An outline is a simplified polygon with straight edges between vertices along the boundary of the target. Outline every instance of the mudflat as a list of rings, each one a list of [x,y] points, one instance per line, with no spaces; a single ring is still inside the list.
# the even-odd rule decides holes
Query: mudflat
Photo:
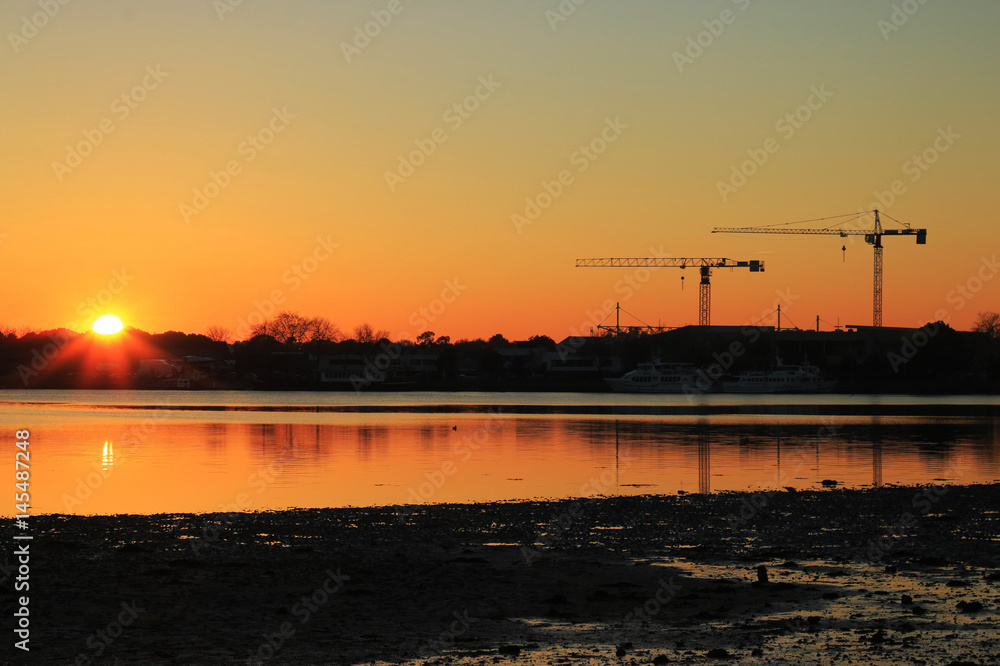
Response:
[[[15,649],[10,631],[2,649],[3,658],[20,663],[354,663],[521,664],[566,663],[931,664],[1000,663],[1000,486],[949,486],[589,498],[579,500],[307,510],[247,513],[32,517],[26,533],[6,519],[0,532],[5,543],[19,545],[14,534],[31,534],[29,590],[13,592],[18,563],[11,553],[3,561],[3,611],[9,627],[20,595],[30,597],[30,652]]]

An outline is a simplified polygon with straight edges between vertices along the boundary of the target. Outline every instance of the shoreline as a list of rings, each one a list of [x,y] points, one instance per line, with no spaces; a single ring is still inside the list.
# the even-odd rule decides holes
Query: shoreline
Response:
[[[745,393],[716,390],[695,390],[671,393],[617,393],[609,388],[603,380],[547,382],[530,381],[514,382],[429,382],[414,384],[399,384],[356,388],[350,385],[334,386],[318,382],[278,383],[254,386],[220,381],[200,386],[178,386],[174,384],[146,384],[106,380],[81,383],[76,378],[64,381],[39,382],[26,385],[15,382],[0,383],[0,390],[5,390],[158,391],[206,392],[225,391],[248,393],[276,393],[309,392],[339,394],[375,394],[400,392],[429,393],[437,392],[446,393],[478,392],[491,393],[567,393],[637,395],[721,395],[734,396],[783,395],[779,392],[769,393]],[[789,392],[784,395],[821,395],[840,396],[862,394],[877,396],[906,395],[917,397],[950,396],[1000,396],[1000,382],[984,382],[971,387],[966,382],[956,381],[944,383],[931,381],[919,382],[908,380],[904,382],[844,382],[825,392]]]
[[[604,393],[572,391],[460,390],[451,391],[415,390],[368,392],[362,394],[370,399],[361,400],[361,394],[339,391],[290,390],[286,391],[159,389],[36,389],[0,388],[0,399],[7,391],[17,398],[7,404],[22,406],[92,407],[112,411],[156,410],[160,411],[350,413],[485,413],[500,411],[517,414],[616,415],[659,415],[800,414],[804,416],[862,416],[879,415],[922,416],[932,407],[938,416],[995,415],[1000,409],[1000,393],[854,393],[848,394],[810,393],[740,394],[710,393],[694,395],[659,393]],[[120,400],[123,394],[182,395],[186,403],[166,399],[148,403],[136,396],[131,402]],[[89,396],[90,401],[68,402],[44,398],[67,394]],[[276,399],[281,395],[316,396],[313,400],[296,403]],[[249,396],[234,405],[233,393]],[[114,402],[103,401],[104,394],[117,398]],[[558,396],[578,396],[575,403]],[[37,401],[27,398],[37,393]]]
[[[917,655],[935,662],[968,657],[981,664],[1000,655],[997,626],[1000,513],[1000,485],[989,485],[611,497],[570,500],[291,510],[243,513],[72,516],[52,514],[31,517],[33,659],[93,663],[108,661],[245,663],[254,655],[268,663],[548,663],[562,659],[600,663],[648,663],[661,654],[674,663],[713,663],[722,650],[739,663],[829,663],[861,649],[867,663],[909,663]],[[105,644],[98,634],[108,626],[121,635]],[[769,570],[769,582],[757,583],[757,566]],[[0,530],[11,544],[12,520]],[[5,658],[18,656],[7,643]]]

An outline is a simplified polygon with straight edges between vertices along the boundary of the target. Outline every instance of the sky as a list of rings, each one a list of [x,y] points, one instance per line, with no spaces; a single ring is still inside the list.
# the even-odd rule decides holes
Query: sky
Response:
[[[1000,4],[993,2],[842,1],[374,0],[361,2],[210,0],[6,0],[0,7],[0,86],[7,93],[0,111],[0,256],[8,270],[0,302],[0,324],[41,330],[63,326],[84,330],[101,314],[113,313],[142,330],[200,332],[215,324],[236,332],[282,309],[328,318],[346,332],[364,322],[408,340],[427,330],[456,339],[544,334],[558,340],[601,323],[614,301],[641,322],[674,326],[698,323],[698,274],[690,269],[575,268],[576,258],[671,256],[765,260],[765,273],[720,269],[713,274],[712,324],[774,323],[772,310],[781,303],[783,324],[805,327],[872,323],[872,250],[858,237],[711,234],[712,227],[780,224],[878,208],[897,220],[929,231],[926,246],[906,237],[885,239],[884,325],[911,326],[942,318],[957,329],[969,329],[979,311],[999,309],[997,156],[1000,152],[1000,53],[994,44]]]

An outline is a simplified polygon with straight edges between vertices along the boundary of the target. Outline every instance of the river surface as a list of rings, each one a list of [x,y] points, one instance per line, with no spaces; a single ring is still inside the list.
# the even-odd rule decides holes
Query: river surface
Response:
[[[201,512],[540,499],[630,494],[821,488],[826,480],[848,487],[1000,482],[1000,396],[923,397],[851,395],[784,396],[708,395],[692,400],[685,396],[557,393],[366,393],[296,392],[0,390],[0,408],[13,472],[15,429],[30,430],[30,512],[88,514]],[[12,500],[0,508],[0,515],[14,515]]]

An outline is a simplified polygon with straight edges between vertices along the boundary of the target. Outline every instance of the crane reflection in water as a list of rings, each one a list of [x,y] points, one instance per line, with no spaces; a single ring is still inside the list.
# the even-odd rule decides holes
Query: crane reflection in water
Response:
[[[411,504],[410,489],[422,487],[432,477],[444,480],[426,500],[437,502],[480,502],[603,494],[638,495],[792,488],[806,490],[827,485],[862,487],[948,483],[991,483],[1000,477],[1000,419],[986,410],[934,415],[907,407],[904,414],[816,414],[811,403],[794,414],[766,414],[764,410],[718,414],[642,413],[610,416],[598,413],[505,415],[500,430],[492,413],[388,413],[374,421],[370,414],[287,415],[275,420],[271,415],[237,410],[205,423],[203,414],[179,412],[150,432],[140,445],[116,435],[142,425],[150,410],[136,414],[132,422],[113,427],[92,421],[93,407],[60,407],[78,419],[66,418],[50,430],[50,442],[56,463],[36,499],[40,512],[65,510],[61,491],[96,471],[102,473],[101,492],[92,494],[80,510],[88,513],[195,511],[215,511],[241,493],[252,493],[255,508]],[[491,433],[476,450],[465,450],[462,443],[474,432]],[[258,488],[261,469],[281,481]],[[597,491],[591,479],[602,480]],[[191,460],[200,461],[195,474]]]

